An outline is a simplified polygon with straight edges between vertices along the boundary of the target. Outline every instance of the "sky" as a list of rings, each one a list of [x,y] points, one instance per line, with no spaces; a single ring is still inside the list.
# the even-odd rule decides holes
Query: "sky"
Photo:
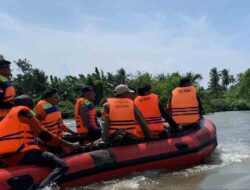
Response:
[[[27,58],[34,67],[44,70],[48,74],[59,76],[86,74],[94,72],[95,67],[102,69],[105,73],[110,72],[114,73],[120,68],[124,68],[126,72],[135,74],[139,71],[154,74],[178,72],[182,74],[189,72],[199,73],[203,76],[202,85],[206,86],[208,81],[210,69],[217,66],[217,70],[230,69],[230,73],[234,75],[243,72],[250,67],[250,1],[246,0],[120,0],[47,0],[40,1],[27,0],[0,0],[0,54],[10,61]]]

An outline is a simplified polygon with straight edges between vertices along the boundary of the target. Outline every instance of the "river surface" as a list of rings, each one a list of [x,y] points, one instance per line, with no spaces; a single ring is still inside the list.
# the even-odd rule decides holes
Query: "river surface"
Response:
[[[176,171],[157,170],[134,173],[126,176],[81,187],[67,189],[70,190],[90,190],[94,189],[103,190],[153,190],[151,189],[160,190],[225,190],[250,190],[250,112],[222,112],[204,116],[210,119],[217,125],[218,146],[214,153],[202,164],[194,167],[182,170]],[[73,125],[72,120],[66,120],[65,124]]]

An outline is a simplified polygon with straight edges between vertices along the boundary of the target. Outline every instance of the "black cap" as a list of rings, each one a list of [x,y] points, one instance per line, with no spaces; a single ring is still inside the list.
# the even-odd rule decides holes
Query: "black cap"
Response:
[[[7,60],[3,59],[1,60],[0,61],[0,68],[3,68],[7,66],[8,68],[10,66],[11,62]]]
[[[30,108],[31,109],[33,109],[33,100],[27,95],[19,95],[21,96],[17,96],[14,100],[15,107],[16,106],[26,106]]]
[[[81,87],[81,92],[84,93],[90,91],[94,91],[94,88],[91,86],[85,85]]]

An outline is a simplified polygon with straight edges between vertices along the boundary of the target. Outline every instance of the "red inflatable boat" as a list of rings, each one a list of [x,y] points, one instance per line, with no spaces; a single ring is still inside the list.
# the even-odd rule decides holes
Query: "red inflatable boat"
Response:
[[[217,145],[216,130],[215,126],[210,120],[202,119],[200,129],[193,130],[179,136],[155,141],[138,143],[138,144],[125,145],[117,147],[113,147],[72,155],[64,158],[70,167],[68,173],[64,176],[59,185],[61,188],[78,186],[103,180],[137,171],[156,169],[178,169],[193,166],[200,163],[214,151]],[[26,189],[32,183],[37,183],[47,176],[51,169],[45,167],[31,166],[20,166],[16,167],[4,168],[0,169],[0,190],[21,190]]]

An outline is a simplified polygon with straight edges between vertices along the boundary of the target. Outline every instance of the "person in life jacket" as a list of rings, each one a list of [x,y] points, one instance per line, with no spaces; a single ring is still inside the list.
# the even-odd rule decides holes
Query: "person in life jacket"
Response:
[[[42,188],[50,184],[58,181],[68,170],[68,165],[64,161],[53,154],[49,152],[42,151],[38,145],[38,138],[45,142],[49,144],[61,146],[66,147],[70,150],[72,150],[79,147],[79,145],[69,143],[47,131],[36,118],[35,114],[32,110],[33,106],[33,101],[27,95],[22,95],[15,98],[14,101],[15,106],[11,109],[4,119],[0,123],[0,158],[6,163],[10,166],[21,165],[34,165],[45,166],[50,167],[55,169],[45,178],[41,182],[37,188]]]
[[[75,120],[78,134],[83,136],[84,137],[89,141],[93,141],[101,137],[101,127],[97,120],[97,115],[98,113],[94,104],[95,96],[95,92],[92,86],[84,85],[86,86],[81,87],[81,97],[77,99],[75,107]]]
[[[63,132],[67,132],[73,135],[74,135],[78,134],[68,128],[64,123],[62,119],[61,110],[60,112],[58,105],[60,100],[57,89],[48,89],[44,94],[44,99],[39,101],[36,106],[35,108],[35,112],[37,116],[37,117],[41,123],[48,131],[57,136],[63,138]],[[40,142],[42,146],[44,146],[45,149],[55,153],[63,153],[63,150],[57,147],[52,147],[43,142]]]
[[[165,122],[168,122],[172,131],[177,131],[181,130],[181,126],[178,126],[174,120],[169,116],[159,101],[159,97],[155,94],[150,92],[151,88],[151,85],[147,84],[143,85],[137,89],[139,95],[135,98],[134,102],[141,112],[145,120],[146,121],[152,135],[154,136],[158,136],[164,138],[168,137],[170,132],[168,128],[165,127],[162,118],[164,118]],[[136,130],[139,135],[143,135],[141,129],[140,129],[137,124]]]
[[[177,124],[181,124],[184,126],[189,126],[196,123],[202,116],[202,107],[201,102],[197,94],[197,90],[196,89],[192,84],[189,78],[185,77],[180,80],[179,86],[173,90],[171,95],[168,100],[167,107],[167,109],[170,114]]]
[[[141,113],[138,108],[134,104],[132,99],[131,101],[130,91],[127,85],[121,84],[116,86],[114,92],[116,97],[112,98],[108,98],[106,103],[103,105],[102,116],[102,141],[105,143],[109,142],[110,140],[116,142],[126,142],[131,140],[140,138],[136,131],[136,127],[135,122],[137,121],[141,128],[146,139],[150,139],[151,135],[147,125]]]
[[[6,60],[2,59],[1,61],[0,59],[0,121],[3,119],[8,112],[13,106],[13,101],[16,95],[15,90],[11,81],[10,80],[11,75],[10,64],[12,63]]]

